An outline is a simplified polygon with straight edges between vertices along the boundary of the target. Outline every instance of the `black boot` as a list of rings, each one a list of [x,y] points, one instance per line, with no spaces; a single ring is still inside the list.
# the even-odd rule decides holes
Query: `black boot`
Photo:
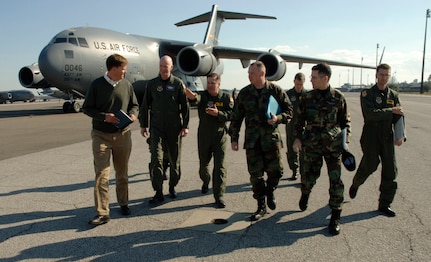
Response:
[[[334,210],[333,208],[330,221],[328,228],[331,235],[338,235],[340,232],[340,218],[341,210]]]
[[[257,200],[258,204],[258,208],[256,212],[250,217],[251,221],[256,221],[260,219],[267,213],[266,209],[265,198],[262,198]]]
[[[158,190],[152,199],[149,200],[149,203],[153,204],[157,203],[162,202],[165,200],[164,197],[163,192]]]
[[[175,198],[177,197],[177,193],[174,186],[169,186],[169,195],[171,198]]]
[[[301,211],[305,211],[306,210],[308,206],[309,194],[306,194],[302,193],[299,203],[299,207]]]
[[[288,180],[293,181],[297,180],[298,178],[298,173],[297,169],[293,169],[295,170],[292,170],[292,175],[289,179],[288,177]]]
[[[276,201],[274,195],[274,189],[270,189],[268,188],[266,193],[267,199],[267,205],[271,210],[275,210],[276,208]]]

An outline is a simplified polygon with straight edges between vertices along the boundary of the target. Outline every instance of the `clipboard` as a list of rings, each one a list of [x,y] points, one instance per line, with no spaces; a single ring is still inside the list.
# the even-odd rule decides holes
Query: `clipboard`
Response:
[[[271,95],[270,95],[267,107],[266,114],[267,118],[269,119],[273,118],[271,116],[271,112],[274,115],[278,115],[281,111],[281,109],[278,103],[275,98]]]
[[[124,111],[120,109],[120,110],[115,113],[115,115],[120,121],[119,123],[115,124],[114,124],[117,128],[121,130],[128,126],[129,124],[133,123],[133,121],[128,114],[124,112]]]

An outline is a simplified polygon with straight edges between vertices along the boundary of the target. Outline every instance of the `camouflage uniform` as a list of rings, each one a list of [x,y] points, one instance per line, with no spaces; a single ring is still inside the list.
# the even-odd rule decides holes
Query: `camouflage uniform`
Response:
[[[198,105],[199,122],[198,133],[198,150],[200,163],[199,174],[202,181],[205,186],[208,186],[211,177],[210,176],[208,168],[210,160],[214,155],[213,178],[213,194],[216,201],[222,200],[225,190],[226,181],[225,154],[227,139],[227,131],[226,122],[230,119],[233,106],[233,98],[231,98],[229,94],[224,93],[220,90],[218,96],[211,96],[207,90],[197,95],[196,100],[191,101],[191,105]],[[218,116],[212,116],[206,113],[206,108],[213,107],[214,104],[218,110]]]
[[[264,199],[267,191],[273,192],[276,188],[282,175],[283,168],[280,153],[280,148],[282,148],[282,139],[277,125],[271,126],[267,122],[266,112],[270,94],[276,99],[281,108],[281,112],[278,116],[278,123],[286,123],[292,116],[292,106],[285,92],[277,85],[267,81],[263,89],[258,90],[251,84],[241,89],[235,101],[234,109],[231,122],[229,129],[229,133],[231,137],[231,142],[238,142],[240,129],[243,119],[245,119],[245,137],[244,148],[246,152],[247,161],[253,193],[253,197],[258,200]],[[264,180],[264,172],[267,171],[267,181]]]
[[[329,193],[330,195],[329,206],[334,210],[341,210],[344,197],[344,185],[341,179],[341,154],[343,149],[342,144],[342,129],[347,128],[347,133],[350,134],[350,117],[348,113],[345,99],[342,93],[328,86],[327,90],[310,90],[303,99],[299,107],[297,119],[295,126],[295,136],[302,141],[302,149],[304,156],[304,172],[301,178],[301,190],[303,195],[309,195],[312,189],[320,175],[321,168],[323,164],[322,157],[325,161],[327,166],[330,183]]]
[[[303,175],[303,165],[304,167],[303,161],[304,161],[302,153],[298,155],[293,149],[293,143],[295,139],[294,132],[294,127],[297,117],[297,113],[299,105],[306,93],[306,91],[303,87],[301,92],[297,93],[294,87],[289,89],[286,93],[293,106],[293,117],[290,122],[286,124],[286,130],[287,152],[287,160],[290,168],[295,175],[298,171],[298,167],[300,168],[299,173]]]
[[[397,92],[387,87],[384,91],[380,91],[376,84],[374,86],[361,92],[361,106],[364,119],[364,125],[360,141],[362,149],[364,153],[356,174],[354,177],[352,186],[356,188],[363,184],[368,177],[376,170],[380,161],[382,162],[379,207],[389,207],[393,200],[397,189],[397,183],[395,180],[397,176],[397,169],[394,145],[393,125],[401,116],[392,113],[392,107],[396,106],[400,106],[400,101]]]

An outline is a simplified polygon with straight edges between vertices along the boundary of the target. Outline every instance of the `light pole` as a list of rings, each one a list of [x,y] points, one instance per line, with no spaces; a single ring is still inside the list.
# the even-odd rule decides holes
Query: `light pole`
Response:
[[[352,85],[354,85],[354,68],[352,68]]]
[[[377,42],[376,53],[376,67],[378,64],[378,53],[379,45]]]
[[[350,70],[348,68],[347,80],[347,82],[350,86]]]
[[[360,88],[362,88],[362,67],[361,67],[360,72]],[[363,57],[361,57],[361,65],[362,66],[363,61]]]
[[[427,24],[428,18],[430,18],[430,9],[427,9],[426,14],[425,32],[424,41],[423,59],[422,64],[421,81],[420,92],[422,95],[424,91],[423,88],[424,70],[425,60],[425,56],[426,42]]]

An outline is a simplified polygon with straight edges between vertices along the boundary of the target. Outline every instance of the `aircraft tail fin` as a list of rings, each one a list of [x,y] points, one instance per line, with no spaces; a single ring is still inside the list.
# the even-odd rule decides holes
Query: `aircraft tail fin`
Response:
[[[222,22],[228,19],[233,20],[244,20],[248,18],[265,19],[276,19],[276,17],[251,14],[231,12],[222,11],[218,11],[218,5],[213,5],[211,12],[208,12],[189,19],[179,22],[174,25],[178,26],[182,26],[200,23],[208,22],[208,27],[204,39],[203,43],[215,46],[219,44],[219,34]]]

